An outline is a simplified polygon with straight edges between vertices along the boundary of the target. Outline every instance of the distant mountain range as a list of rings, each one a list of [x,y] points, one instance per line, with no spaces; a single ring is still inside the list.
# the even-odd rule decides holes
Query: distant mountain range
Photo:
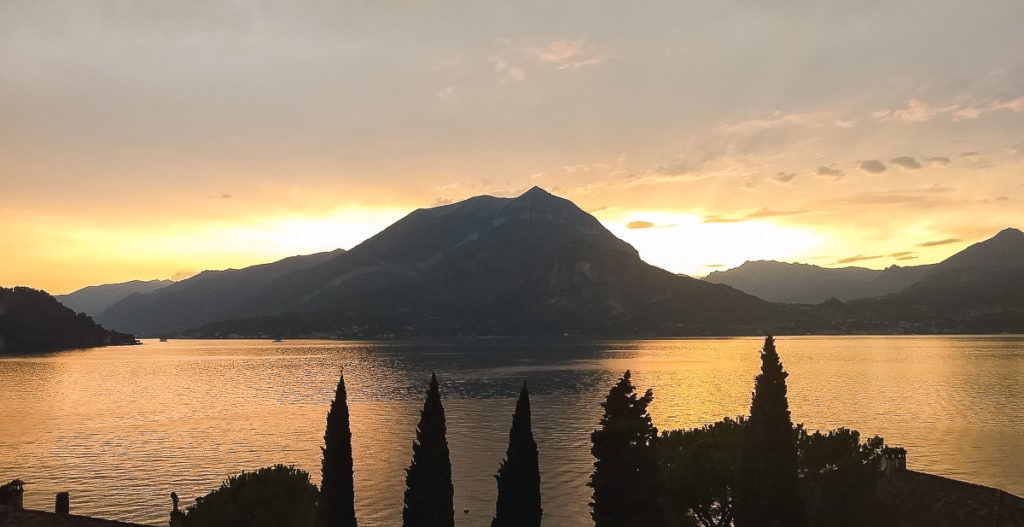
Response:
[[[876,297],[898,293],[928,277],[954,269],[975,268],[991,268],[1024,269],[1024,232],[1009,227],[990,239],[973,245],[937,264],[905,267],[893,266],[883,270],[873,270],[859,267],[825,268],[807,264],[770,261],[752,261],[730,270],[712,273],[704,279],[710,282],[728,285],[772,302],[817,304],[833,298],[843,301]]]
[[[1010,228],[937,264],[876,270],[857,268],[828,269],[810,265],[752,261],[732,270],[713,274],[704,280],[674,275],[643,262],[633,247],[611,234],[597,220],[570,202],[536,187],[516,198],[480,196],[450,205],[417,210],[351,250],[292,257],[274,263],[222,271],[209,271],[155,290],[130,294],[95,316],[105,326],[142,336],[249,337],[320,337],[365,338],[432,335],[535,335],[646,336],[821,333],[984,332],[1024,331],[1024,233]]]
[[[323,253],[235,271],[208,272],[149,293],[131,295],[96,316],[103,325],[146,336],[186,333],[195,336],[312,336],[375,337],[383,335],[519,335],[523,334],[670,335],[761,333],[801,315],[791,307],[777,306],[727,286],[677,276],[643,262],[633,247],[612,235],[597,220],[570,202],[536,187],[516,198],[480,196],[450,205],[415,211],[348,252]]]
[[[58,301],[76,312],[83,312],[88,315],[94,316],[117,302],[134,293],[147,293],[175,283],[171,280],[154,280],[148,281],[135,280],[127,282],[84,287],[66,295],[54,295]]]
[[[131,335],[105,330],[84,314],[75,312],[59,303],[56,299],[44,292],[26,287],[16,287],[11,289],[0,287],[0,355],[14,353],[30,353],[111,345],[135,344],[135,338]]]

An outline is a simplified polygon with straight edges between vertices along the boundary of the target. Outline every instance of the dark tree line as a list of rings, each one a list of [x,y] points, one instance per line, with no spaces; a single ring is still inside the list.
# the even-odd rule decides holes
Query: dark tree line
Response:
[[[678,527],[768,527],[837,526],[854,525],[868,504],[877,478],[884,441],[877,436],[862,444],[858,433],[843,428],[826,433],[808,434],[801,425],[793,426],[788,406],[786,381],[787,377],[770,335],[761,351],[761,371],[756,377],[749,418],[726,419],[699,428],[656,433],[646,409],[653,399],[651,390],[638,397],[627,372],[607,396],[600,429],[592,434],[595,468],[589,485],[594,489],[591,507],[596,527],[631,525]],[[649,467],[653,457],[655,469]]]

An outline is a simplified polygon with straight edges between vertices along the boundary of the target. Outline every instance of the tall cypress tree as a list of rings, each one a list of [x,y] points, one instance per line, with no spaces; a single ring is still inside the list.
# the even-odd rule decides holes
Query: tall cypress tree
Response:
[[[735,523],[737,527],[800,527],[804,525],[804,509],[798,487],[796,439],[788,406],[786,381],[787,375],[776,351],[773,338],[768,335],[761,353],[761,372],[756,378],[749,419],[746,429],[741,456],[735,506]]]
[[[604,411],[600,429],[592,433],[592,453],[596,460],[588,487],[593,487],[592,516],[596,527],[658,526],[661,515],[658,504],[660,483],[656,455],[652,445],[658,434],[646,409],[653,399],[652,389],[639,398],[630,380],[630,371],[627,370],[620,381],[611,389],[603,405]]]
[[[413,445],[413,456],[410,466],[407,470],[407,487],[404,498],[403,521],[404,527],[454,527],[454,497],[449,450],[446,438],[445,414],[441,401],[436,375],[432,374],[427,395],[416,432],[416,439]]]
[[[357,523],[355,515],[354,504],[353,466],[350,423],[346,389],[342,372],[336,389],[336,393],[328,414],[324,439],[325,445],[322,449],[322,478],[315,523],[315,527],[356,527]]]
[[[542,515],[539,466],[537,445],[532,434],[530,401],[526,383],[524,380],[516,406],[509,435],[509,442],[505,459],[501,464],[496,476],[498,493],[495,515],[491,523],[492,527],[540,527]]]

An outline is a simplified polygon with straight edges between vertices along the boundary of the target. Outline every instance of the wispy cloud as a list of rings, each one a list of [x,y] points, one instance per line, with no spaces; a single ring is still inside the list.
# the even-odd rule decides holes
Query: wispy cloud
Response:
[[[872,113],[872,117],[879,121],[892,121],[906,123],[919,123],[926,122],[939,117],[947,116],[956,121],[976,119],[993,112],[1006,111],[1014,113],[1024,113],[1024,96],[1009,99],[983,98],[943,103],[931,103],[915,98],[908,101],[906,107],[894,110],[879,110]]]
[[[863,261],[873,260],[885,257],[884,255],[858,255],[844,258],[838,260],[834,263],[841,264],[845,264]]]
[[[702,223],[735,223],[759,219],[797,215],[807,213],[812,211],[806,210],[780,211],[767,208],[763,208],[747,214],[738,216],[712,215],[707,215],[702,219]]]
[[[895,165],[907,170],[914,170],[921,169],[922,166],[915,158],[907,156],[900,156],[890,160],[891,164]],[[884,166],[883,169],[884,172]]]
[[[778,172],[770,178],[773,180],[773,181],[784,184],[792,182],[797,176],[795,173],[785,172]]]
[[[951,163],[951,159],[947,157],[931,157],[927,159],[928,164],[932,167],[941,168],[948,167]]]
[[[877,174],[885,172],[887,168],[882,162],[876,159],[870,160],[864,160],[859,162],[860,169],[866,172],[873,173]]]
[[[551,42],[540,48],[535,48],[533,52],[536,58],[541,61],[550,64],[555,65],[558,70],[575,69],[580,67],[597,65],[612,58],[612,56],[593,54],[583,40],[559,40]]]
[[[630,222],[626,225],[627,229],[652,229],[669,228],[676,227],[678,224],[656,224],[652,222],[640,220]]]
[[[950,244],[960,242],[963,240],[959,238],[947,238],[944,239],[929,241],[919,244],[919,247],[931,247]]]

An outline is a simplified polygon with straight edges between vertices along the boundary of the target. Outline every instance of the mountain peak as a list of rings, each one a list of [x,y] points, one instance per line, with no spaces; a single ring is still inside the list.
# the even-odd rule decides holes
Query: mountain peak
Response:
[[[1024,232],[1018,229],[1011,227],[1009,227],[1002,230],[993,237],[992,240],[1024,240]]]
[[[976,243],[957,253],[938,264],[935,272],[956,268],[973,267],[995,267],[1024,269],[1024,233],[1015,228],[1006,228],[987,240]]]

